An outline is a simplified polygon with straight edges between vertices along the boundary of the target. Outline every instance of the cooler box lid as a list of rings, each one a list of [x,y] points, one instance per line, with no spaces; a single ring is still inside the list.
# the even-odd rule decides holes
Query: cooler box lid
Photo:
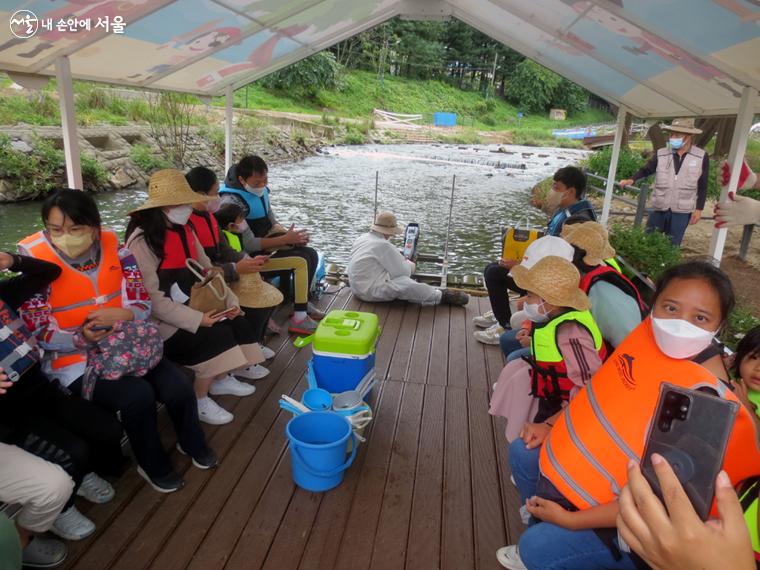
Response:
[[[322,353],[331,353],[353,355],[366,355],[373,352],[379,332],[378,318],[376,314],[355,311],[332,310],[320,322],[313,338],[313,350]]]

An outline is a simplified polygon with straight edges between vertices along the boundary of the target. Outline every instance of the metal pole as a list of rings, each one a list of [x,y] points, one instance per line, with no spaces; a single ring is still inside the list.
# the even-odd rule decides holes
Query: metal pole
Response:
[[[55,66],[61,118],[67,181],[69,187],[75,189],[83,189],[83,182],[81,170],[80,153],[78,141],[70,62],[67,56],[62,56],[55,61]]]
[[[450,202],[450,206],[447,226],[442,266],[441,287],[446,287],[447,283],[448,267],[448,252],[452,218],[453,212],[454,197],[455,189],[456,175],[453,175]]]
[[[372,223],[374,224],[375,221],[377,217],[378,197],[379,174],[379,171],[376,171],[375,189],[374,200],[374,210]]]
[[[610,164],[608,172],[601,218],[600,223],[606,227],[609,215],[614,188],[616,173],[625,124],[627,110],[622,104],[619,108],[617,116],[617,123]]]
[[[637,208],[634,221],[634,227],[638,227],[642,224],[645,212],[646,212],[646,207],[649,190],[649,186],[646,184],[642,184],[639,190],[639,194],[637,204]]]
[[[232,85],[228,85],[225,89],[225,176],[232,166],[233,144],[233,103],[234,93]]]
[[[746,259],[753,234],[755,227],[754,225],[745,225],[743,229],[743,233],[740,246],[739,257],[742,261],[746,261]]]
[[[753,111],[758,94],[757,90],[746,85],[743,90],[732,138],[728,160],[731,171],[731,175],[728,187],[723,189],[720,198],[721,203],[726,200],[729,192],[736,192],[743,159],[749,134],[749,130],[753,119]],[[727,228],[714,228],[710,244],[709,254],[713,259],[713,263],[719,265],[721,260],[727,234]]]

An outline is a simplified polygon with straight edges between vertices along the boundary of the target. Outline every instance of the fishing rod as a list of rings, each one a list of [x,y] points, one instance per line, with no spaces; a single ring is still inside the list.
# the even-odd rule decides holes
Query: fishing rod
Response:
[[[456,178],[456,175],[453,175],[450,201],[450,205],[445,242],[442,265],[441,286],[445,288],[447,286],[448,278],[448,251],[453,211],[454,198]]]

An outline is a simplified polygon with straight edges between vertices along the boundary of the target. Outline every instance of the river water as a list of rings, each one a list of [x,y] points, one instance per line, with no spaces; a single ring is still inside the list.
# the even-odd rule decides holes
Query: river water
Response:
[[[539,226],[546,225],[546,215],[528,205],[530,190],[535,183],[554,172],[557,168],[578,162],[587,153],[577,150],[501,145],[509,154],[495,152],[499,147],[495,145],[434,145],[372,145],[326,148],[325,153],[298,162],[272,166],[269,179],[274,209],[283,226],[292,223],[310,230],[313,246],[324,252],[329,261],[345,266],[352,242],[370,225],[374,209],[375,177],[378,172],[378,208],[394,211],[401,223],[418,222],[421,229],[420,252],[439,253],[444,249],[453,176],[456,176],[453,211],[449,236],[450,274],[478,274],[487,262],[498,257],[500,228],[527,220]],[[17,241],[40,227],[39,203],[0,204],[0,249],[14,249]],[[105,224],[122,234],[126,224],[126,213],[144,201],[147,191],[138,188],[96,195]]]

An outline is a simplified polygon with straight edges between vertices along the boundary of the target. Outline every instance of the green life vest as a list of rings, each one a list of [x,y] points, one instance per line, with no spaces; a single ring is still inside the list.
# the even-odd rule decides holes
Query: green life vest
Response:
[[[617,271],[622,274],[623,273],[622,268],[616,259],[617,258],[611,257],[613,258],[605,259],[604,262],[605,264],[611,267]]]
[[[562,354],[557,344],[557,329],[566,322],[575,322],[586,329],[592,336],[595,347],[602,361],[606,360],[607,350],[601,333],[590,311],[573,311],[563,313],[545,324],[534,323],[531,338],[531,357],[528,361],[532,368],[532,395],[539,398],[558,398],[569,401],[570,391],[576,386],[567,375],[567,368]]]
[[[757,478],[750,481],[748,486],[744,486],[744,491],[740,496],[740,500],[744,513],[745,521],[749,530],[751,538],[753,550],[757,555],[760,554],[760,539],[758,525],[758,494],[760,490],[760,479]]]
[[[227,230],[221,230],[226,239],[230,247],[237,252],[241,252],[243,248],[242,247],[242,243],[240,235],[234,233]]]

